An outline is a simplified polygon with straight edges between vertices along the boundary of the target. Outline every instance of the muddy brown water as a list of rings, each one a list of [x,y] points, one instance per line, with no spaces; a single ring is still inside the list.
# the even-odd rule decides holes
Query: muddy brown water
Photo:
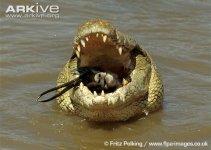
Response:
[[[0,57],[0,92],[1,96],[0,101],[0,150],[70,150],[85,149],[89,150],[102,149],[141,149],[140,147],[116,146],[112,145],[108,146],[103,145],[105,141],[111,142],[134,141],[147,143],[145,149],[211,149],[211,30],[211,1],[207,0],[183,0],[171,1],[159,0],[121,1],[117,0],[113,1],[84,1],[80,0],[76,1],[40,1],[39,4],[44,6],[53,4],[60,6],[59,19],[51,18],[9,18],[5,17],[5,11],[8,5],[32,5],[38,1],[18,0],[9,1],[1,0],[0,43],[1,54]],[[60,111],[55,102],[43,103],[37,103],[34,99],[44,90],[54,86],[58,75],[64,65],[69,58],[72,50],[72,39],[76,31],[77,26],[86,20],[92,18],[103,18],[109,20],[116,27],[120,30],[134,37],[138,43],[147,49],[155,61],[163,79],[165,90],[165,96],[162,110],[137,120],[123,123],[105,123],[97,124],[88,122],[79,117],[73,116]],[[164,142],[208,142],[208,146],[202,147],[185,147],[180,146],[166,147],[150,147],[148,143],[153,141]]]

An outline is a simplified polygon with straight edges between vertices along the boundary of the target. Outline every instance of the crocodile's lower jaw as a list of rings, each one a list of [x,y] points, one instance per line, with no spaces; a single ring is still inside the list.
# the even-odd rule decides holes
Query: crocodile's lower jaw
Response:
[[[137,114],[142,114],[144,109],[140,109],[146,107],[147,101],[147,93],[145,92],[141,94],[137,92],[132,93],[128,92],[131,91],[135,89],[141,90],[138,86],[133,84],[134,83],[129,83],[126,85],[117,89],[117,90],[111,93],[105,93],[103,92],[99,94],[95,93],[94,95],[82,82],[79,87],[70,94],[70,98],[72,101],[73,108],[72,112],[74,112],[78,115],[89,120],[98,121],[120,121],[129,119],[131,116],[135,116]],[[146,91],[147,89],[143,90]]]
[[[102,90],[103,91],[99,94],[98,95],[95,91],[94,93],[87,88],[82,82],[79,87],[75,92],[74,95],[74,99],[76,99],[79,101],[75,102],[86,108],[92,110],[103,110],[108,111],[109,109],[120,108],[127,106],[133,102],[134,101],[127,101],[126,98],[126,91],[125,91],[129,85],[126,85],[117,89],[116,91],[110,93],[106,93]],[[80,96],[83,95],[83,97]]]
[[[141,115],[145,110],[148,114],[147,109],[140,109],[146,107],[146,101],[144,101],[141,99],[137,99],[121,105],[119,105],[114,103],[107,105],[108,104],[98,103],[96,104],[94,103],[90,105],[78,103],[74,101],[70,106],[74,106],[68,109],[72,110],[71,111],[77,115],[87,119],[87,120],[101,122],[110,121],[123,121],[127,120],[133,116],[140,115]]]

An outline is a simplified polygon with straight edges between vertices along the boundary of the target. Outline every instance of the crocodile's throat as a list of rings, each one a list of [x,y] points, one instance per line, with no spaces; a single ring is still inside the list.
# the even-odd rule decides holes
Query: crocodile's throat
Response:
[[[79,67],[96,67],[106,72],[112,72],[118,74],[119,76],[123,76],[126,72],[127,68],[130,66],[131,60],[130,56],[131,46],[133,49],[134,45],[130,45],[128,39],[122,36],[120,32],[116,31],[110,24],[103,22],[101,25],[98,21],[97,23],[93,21],[92,23],[82,25],[79,29],[78,34],[75,38],[74,41],[74,46],[75,52],[77,56],[79,59]]]
[[[111,72],[115,73],[119,75],[123,75],[125,70],[127,69],[130,64],[130,56],[129,49],[128,49],[121,44],[119,44],[107,34],[100,32],[96,32],[87,35],[84,37],[80,38],[80,44],[76,45],[77,49],[76,53],[80,59],[80,64],[79,62],[80,67],[96,67],[106,72]]]

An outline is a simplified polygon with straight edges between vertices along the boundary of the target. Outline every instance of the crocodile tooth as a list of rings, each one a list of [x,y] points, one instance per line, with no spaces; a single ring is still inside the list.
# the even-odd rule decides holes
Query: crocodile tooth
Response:
[[[97,92],[95,90],[94,92],[94,96],[96,97],[97,96]]]
[[[117,33],[116,35],[117,41],[119,38],[118,34]]]
[[[83,87],[83,83],[81,82],[79,86],[80,86],[81,90]]]
[[[79,46],[78,44],[77,49],[80,53],[80,45]]]
[[[104,90],[101,91],[101,96],[105,96]]]
[[[96,36],[97,37],[100,35],[97,33]]]
[[[89,39],[89,38],[87,37],[85,38],[88,43]]]
[[[143,109],[142,113],[143,112],[144,112],[146,116],[150,113],[149,112],[147,109]]]
[[[81,43],[84,48],[85,46],[85,41],[83,40],[81,40]]]
[[[123,83],[123,86],[128,84],[128,81],[127,80],[123,78],[122,85]]]
[[[107,35],[103,36],[103,41],[105,44],[107,37]]]
[[[80,57],[80,52],[76,50],[76,54],[79,59]]]
[[[122,48],[121,45],[118,49],[119,55],[122,55]]]

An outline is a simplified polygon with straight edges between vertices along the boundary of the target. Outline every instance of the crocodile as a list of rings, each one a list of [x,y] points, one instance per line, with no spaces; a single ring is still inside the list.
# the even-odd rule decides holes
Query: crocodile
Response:
[[[77,86],[70,89],[64,94],[57,98],[57,102],[61,109],[70,112],[75,115],[79,116],[88,120],[102,122],[125,121],[131,118],[146,115],[159,109],[162,107],[163,99],[163,86],[161,78],[153,61],[148,52],[143,48],[131,37],[121,32],[111,25],[111,23],[106,20],[100,19],[92,19],[79,26],[76,36],[73,39],[73,53],[61,72],[59,74],[57,81],[58,86],[75,79],[80,76],[71,72],[71,71],[80,67],[88,67],[92,68],[95,67],[99,68],[105,72],[110,72],[117,75],[122,84],[112,91],[103,91],[97,92],[87,87],[86,83],[82,82]],[[61,92],[62,89],[58,89],[57,92]]]

